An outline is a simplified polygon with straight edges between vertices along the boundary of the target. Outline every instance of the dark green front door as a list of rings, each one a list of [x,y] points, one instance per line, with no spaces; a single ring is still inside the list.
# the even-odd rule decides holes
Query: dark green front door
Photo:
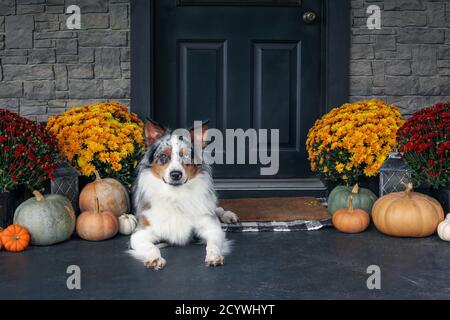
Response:
[[[210,119],[210,127],[221,129],[233,128],[280,129],[280,164],[278,174],[273,177],[294,178],[310,176],[305,145],[307,131],[320,114],[321,96],[321,1],[317,0],[254,0],[211,1],[201,0],[157,0],[155,4],[154,39],[154,64],[155,68],[154,113],[155,120],[172,128],[192,126],[194,120]],[[260,165],[214,165],[214,177],[237,178],[252,178],[260,176]],[[309,10],[317,14],[316,22],[308,24],[303,21],[303,14]]]

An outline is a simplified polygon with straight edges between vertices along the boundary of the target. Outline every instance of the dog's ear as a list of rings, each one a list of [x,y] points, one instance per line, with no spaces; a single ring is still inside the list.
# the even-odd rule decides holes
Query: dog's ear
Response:
[[[147,117],[147,121],[145,125],[145,134],[146,142],[147,146],[149,146],[153,144],[153,143],[164,135],[166,131],[164,128],[152,120],[148,118]]]
[[[205,147],[206,143],[206,136],[208,128],[208,122],[210,121],[204,121],[201,126],[194,126],[194,127],[190,129],[191,138],[194,143],[197,141],[199,142],[202,147]]]

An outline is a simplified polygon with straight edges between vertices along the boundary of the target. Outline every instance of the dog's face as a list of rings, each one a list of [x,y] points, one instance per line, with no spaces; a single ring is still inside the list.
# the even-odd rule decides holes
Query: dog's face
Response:
[[[194,155],[193,148],[195,140],[198,140],[203,147],[207,128],[206,124],[202,126],[201,130],[196,130],[192,129],[189,136],[181,136],[171,132],[151,121],[147,121],[145,128],[146,141],[150,152],[147,153],[151,171],[156,177],[160,178],[163,182],[172,186],[179,186],[184,184],[195,177],[201,169],[201,164],[195,164],[193,159]],[[194,132],[200,132],[196,137]]]

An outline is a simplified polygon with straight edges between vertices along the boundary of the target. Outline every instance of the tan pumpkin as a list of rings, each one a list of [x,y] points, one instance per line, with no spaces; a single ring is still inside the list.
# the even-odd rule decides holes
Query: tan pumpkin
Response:
[[[80,194],[79,201],[80,212],[89,211],[95,211],[95,199],[98,198],[101,212],[106,211],[112,212],[118,217],[124,212],[129,212],[130,208],[130,201],[127,190],[125,188],[119,181],[111,178],[102,179],[97,171],[95,171],[96,180],[86,185]]]
[[[413,187],[410,182],[406,187],[406,192],[396,192],[388,194],[378,199],[375,203],[372,209],[372,218],[375,225],[378,230],[388,235],[400,237],[423,237],[428,236],[436,232],[437,227],[440,222],[444,220],[444,212],[442,207],[438,201],[431,197],[420,193],[413,192]]]
[[[77,220],[76,229],[77,232],[80,237],[86,240],[95,241],[105,240],[114,237],[118,233],[119,227],[119,223],[118,219],[115,214],[109,211],[99,212],[99,200],[96,198],[95,202],[96,204],[94,211],[86,211],[81,214],[80,215]]]
[[[353,197],[349,195],[348,200],[348,208],[343,208],[336,210],[332,218],[333,225],[342,232],[347,233],[358,233],[364,231],[368,226],[370,222],[370,218],[368,213],[362,209],[358,209],[353,207]]]

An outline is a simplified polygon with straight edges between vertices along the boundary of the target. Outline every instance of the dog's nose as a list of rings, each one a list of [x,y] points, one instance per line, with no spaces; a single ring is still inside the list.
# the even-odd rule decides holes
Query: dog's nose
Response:
[[[175,171],[171,171],[170,174],[171,179],[175,181],[179,181],[182,177],[182,172],[177,170]]]

